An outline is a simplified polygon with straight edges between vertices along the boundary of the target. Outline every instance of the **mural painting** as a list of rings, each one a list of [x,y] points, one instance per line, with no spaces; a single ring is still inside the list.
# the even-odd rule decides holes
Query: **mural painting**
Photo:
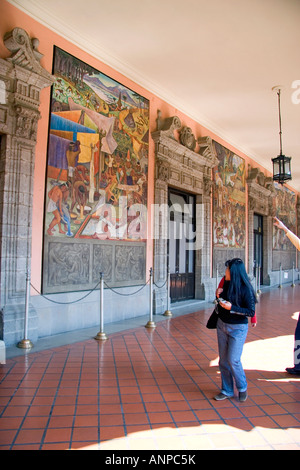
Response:
[[[147,204],[147,184],[149,129],[149,104],[148,100],[62,50],[56,47],[54,51],[54,74],[56,78],[52,93],[47,165],[45,225],[45,236],[51,240],[64,238],[79,239],[142,241],[146,239],[146,216],[144,208]]]
[[[297,233],[296,204],[296,194],[288,188],[277,183],[274,184],[276,190],[276,194],[273,200],[273,212],[292,232]],[[293,246],[289,240],[285,235],[283,231],[274,226],[273,227],[273,249],[276,250],[286,251],[287,250],[294,250]]]
[[[243,249],[245,246],[246,235],[245,218],[245,189],[246,185],[245,176],[245,161],[240,157],[216,142],[214,143],[219,162],[218,166],[214,168],[213,173],[214,180],[213,205],[213,243],[214,247],[227,248],[236,248]]]

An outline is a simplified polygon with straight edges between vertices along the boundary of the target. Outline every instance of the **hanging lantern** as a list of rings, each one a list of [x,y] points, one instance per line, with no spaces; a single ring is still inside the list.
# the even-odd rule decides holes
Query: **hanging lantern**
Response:
[[[281,184],[283,184],[287,181],[292,179],[291,172],[291,157],[288,157],[284,155],[281,154],[276,157],[272,159],[273,165],[273,180]]]
[[[291,157],[288,157],[282,154],[282,140],[281,117],[280,100],[281,90],[279,87],[272,87],[273,90],[277,91],[278,100],[279,118],[279,124],[280,146],[280,154],[276,157],[272,159],[273,167],[273,180],[281,184],[283,184],[287,181],[292,179],[291,170]]]

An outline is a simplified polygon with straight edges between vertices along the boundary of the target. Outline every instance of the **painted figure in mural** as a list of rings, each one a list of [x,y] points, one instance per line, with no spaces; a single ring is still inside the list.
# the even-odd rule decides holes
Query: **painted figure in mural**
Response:
[[[81,151],[80,147],[80,143],[81,142],[78,141],[74,142],[70,142],[68,150],[66,151],[66,155],[68,163],[68,174],[69,178],[73,178],[74,171],[76,166],[76,160],[78,160],[78,155],[79,155]]]
[[[66,236],[71,237],[73,236],[73,234],[71,230],[71,219],[69,209],[69,205],[65,202],[63,200],[62,207],[62,221],[65,225],[67,231]]]
[[[87,205],[88,197],[88,191],[89,177],[88,172],[84,165],[79,165],[75,167],[72,188],[71,216],[74,220],[74,223],[81,223],[84,218],[84,211],[89,211],[92,209]],[[74,211],[74,207],[79,208],[80,215],[77,215]]]
[[[247,380],[241,362],[241,357],[248,330],[248,317],[254,317],[256,298],[253,288],[249,280],[243,261],[238,258],[233,258],[225,263],[226,268],[225,279],[222,292],[217,294],[219,304],[218,315],[217,330],[219,353],[219,364],[222,380],[222,388],[220,393],[215,396],[215,400],[220,401],[234,396],[234,381],[239,393],[239,401],[244,402],[247,398]]]
[[[86,205],[88,198],[88,190],[84,182],[80,181],[75,181],[72,187],[72,201],[71,210],[72,212],[76,203],[79,207],[80,213],[73,223],[81,223],[84,218],[84,209]]]
[[[294,375],[300,375],[300,315],[298,311],[298,319],[295,332],[294,356],[294,368],[286,368],[287,372]],[[276,216],[274,219],[274,225],[280,229],[283,230],[286,235],[296,248],[300,252],[300,239],[284,225],[282,221],[281,222]]]
[[[65,233],[61,226],[61,222],[64,217],[63,205],[68,197],[69,193],[69,183],[65,183],[60,185],[56,185],[48,192],[49,201],[47,209],[47,212],[52,212],[54,217],[49,226],[47,230],[48,235],[53,235],[52,229],[57,225],[58,225],[60,235]]]

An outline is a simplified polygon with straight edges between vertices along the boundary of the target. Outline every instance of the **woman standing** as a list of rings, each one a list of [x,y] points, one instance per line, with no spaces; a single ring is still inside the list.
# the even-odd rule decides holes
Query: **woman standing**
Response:
[[[222,380],[222,390],[214,399],[218,401],[233,397],[234,393],[234,381],[239,393],[239,400],[243,402],[247,400],[247,380],[241,362],[241,357],[248,330],[248,317],[253,317],[255,314],[255,309],[256,297],[252,286],[249,280],[243,261],[238,258],[234,258],[225,263],[226,268],[224,285],[222,289],[218,289],[217,294],[219,305],[219,316],[217,326],[218,343],[220,360],[219,364]]]

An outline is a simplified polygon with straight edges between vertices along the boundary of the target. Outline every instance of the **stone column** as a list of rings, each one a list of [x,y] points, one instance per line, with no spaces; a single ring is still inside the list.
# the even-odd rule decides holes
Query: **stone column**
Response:
[[[16,28],[11,32],[6,34],[4,38],[4,44],[11,53],[11,57],[0,60],[0,134],[1,138],[0,157],[0,254],[1,258],[0,277],[0,337],[8,345],[14,344],[23,338],[24,330],[25,299],[26,283],[26,271],[30,270],[31,258],[32,228],[32,204],[35,152],[37,133],[37,127],[40,116],[39,110],[41,89],[50,86],[56,79],[39,64],[42,56],[37,49],[39,43],[37,39],[30,39],[27,33],[21,28]],[[29,335],[33,341],[37,339],[37,315],[30,305],[29,312]]]
[[[203,192],[201,196],[198,195],[196,199],[197,209],[199,213],[197,219],[201,232],[197,231],[198,249],[196,252],[196,273],[195,298],[200,299],[209,299],[214,297],[215,285],[215,281],[212,277],[211,269],[212,267],[212,229],[211,206],[211,198],[212,184],[211,176],[208,175],[203,177]],[[211,168],[209,168],[209,173],[211,173]]]

